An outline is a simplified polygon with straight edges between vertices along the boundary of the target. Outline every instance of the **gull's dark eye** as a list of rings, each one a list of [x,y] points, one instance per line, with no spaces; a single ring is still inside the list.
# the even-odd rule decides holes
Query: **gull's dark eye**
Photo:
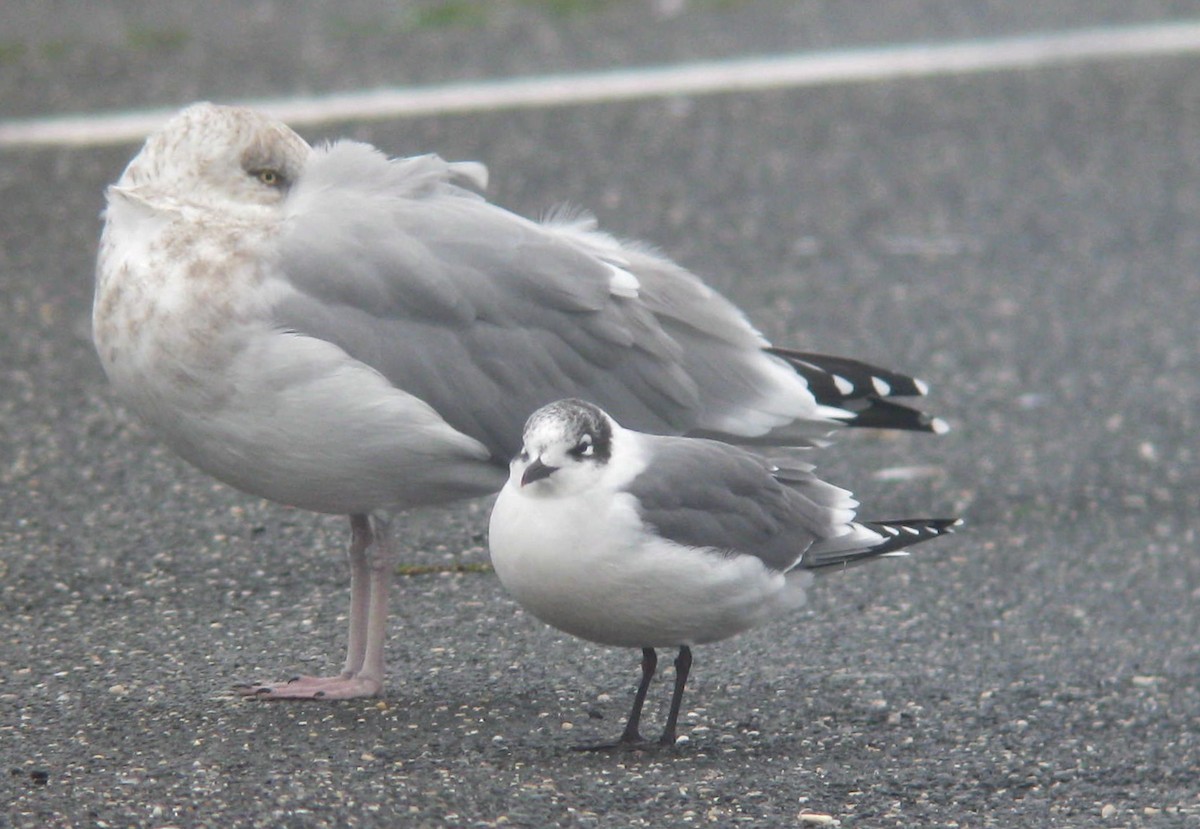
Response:
[[[526,450],[522,450],[517,457],[520,462],[528,462],[530,458],[529,452]]]
[[[572,456],[581,458],[586,457],[591,457],[594,453],[595,449],[591,435],[585,434],[577,444],[567,452]]]

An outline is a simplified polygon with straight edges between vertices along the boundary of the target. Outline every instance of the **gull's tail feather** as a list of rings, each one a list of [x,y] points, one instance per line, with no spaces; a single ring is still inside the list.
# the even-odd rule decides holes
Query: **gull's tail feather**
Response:
[[[910,519],[850,523],[851,531],[842,535],[817,542],[805,552],[798,566],[804,569],[821,573],[850,568],[881,557],[909,555],[903,548],[953,532],[962,524],[962,519]]]
[[[765,351],[784,360],[805,379],[819,404],[849,411],[852,416],[844,421],[845,426],[896,429],[940,434],[948,431],[947,422],[905,405],[895,402],[890,398],[924,396],[928,389],[924,381],[848,358],[770,347]]]

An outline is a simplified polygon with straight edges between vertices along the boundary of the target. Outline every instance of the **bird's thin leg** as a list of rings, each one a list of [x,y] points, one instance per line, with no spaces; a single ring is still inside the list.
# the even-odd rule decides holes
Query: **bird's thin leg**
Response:
[[[692,659],[690,648],[686,645],[681,647],[678,655],[675,661],[676,675],[671,704],[666,725],[659,741],[662,746],[673,746],[676,742],[676,728],[685,686],[690,670]]]
[[[615,742],[592,745],[575,746],[576,751],[596,751],[643,746],[647,742],[640,736],[640,719],[646,696],[657,666],[657,657],[655,649],[643,647],[642,675],[626,726],[620,738]]]
[[[657,663],[657,654],[653,648],[643,648],[642,669],[642,676],[626,726],[619,740],[620,743],[639,743],[643,742],[640,732],[640,720],[643,707],[651,681],[656,671]]]
[[[365,683],[373,683],[382,689],[385,667],[385,646],[387,633],[389,592],[395,567],[395,558],[390,529],[390,522],[386,519],[375,517],[375,543],[369,563],[369,612],[367,616],[363,657],[357,675],[358,679]]]
[[[234,689],[240,694],[266,700],[344,699],[375,696],[382,689],[383,669],[383,636],[386,631],[387,597],[393,559],[387,522],[378,519],[373,533],[369,517],[364,514],[351,515],[351,543],[348,551],[351,573],[351,596],[347,655],[343,670],[339,675],[330,677],[300,676],[280,683],[261,683],[238,686]]]
[[[342,678],[354,677],[362,668],[366,645],[366,636],[370,604],[370,571],[367,552],[373,540],[369,517],[364,514],[350,515],[352,538],[348,553],[351,580],[350,585],[351,592],[347,652]]]

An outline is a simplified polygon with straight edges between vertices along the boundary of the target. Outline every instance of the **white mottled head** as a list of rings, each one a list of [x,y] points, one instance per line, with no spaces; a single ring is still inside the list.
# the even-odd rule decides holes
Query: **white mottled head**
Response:
[[[282,202],[312,153],[312,148],[285,124],[248,109],[197,102],[178,113],[148,138],[111,191],[153,204],[162,199],[179,204],[193,204],[233,211],[244,205],[272,205]]]
[[[620,428],[606,413],[591,403],[576,399],[564,399],[540,408],[529,417],[524,429],[522,450],[510,464],[510,483],[524,495],[552,497],[575,494],[596,484],[604,475],[612,458],[614,435]]]

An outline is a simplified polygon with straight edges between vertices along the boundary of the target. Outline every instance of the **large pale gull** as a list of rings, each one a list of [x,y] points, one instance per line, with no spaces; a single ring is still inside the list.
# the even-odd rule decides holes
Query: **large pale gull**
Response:
[[[93,315],[94,342],[116,393],[178,454],[207,473],[247,493],[309,510],[350,516],[350,611],[346,661],[338,675],[247,686],[245,691],[267,698],[346,698],[379,694],[383,686],[388,591],[394,565],[390,523],[397,511],[494,493],[502,487],[529,412],[566,395],[595,401],[631,428],[662,434],[703,434],[729,440],[803,446],[840,425],[942,431],[943,424],[891,399],[925,392],[920,381],[854,361],[773,348],[733,305],[683,268],[642,246],[617,241],[580,214],[538,222],[514,214],[478,196],[487,172],[477,163],[449,163],[434,155],[391,159],[365,143],[342,141],[314,148],[283,124],[250,110],[202,103],[184,109],[150,137],[107,194]]]

